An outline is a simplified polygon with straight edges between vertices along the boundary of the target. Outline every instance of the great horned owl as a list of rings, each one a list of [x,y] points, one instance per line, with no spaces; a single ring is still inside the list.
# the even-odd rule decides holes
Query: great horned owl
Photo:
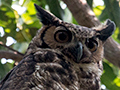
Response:
[[[23,59],[20,63],[11,70],[1,82],[0,85],[0,90],[100,90],[100,77],[102,73],[103,68],[102,64],[103,52],[103,45],[107,38],[112,35],[113,31],[114,33],[115,26],[113,22],[109,20],[107,20],[105,24],[98,28],[89,28],[65,22],[61,20],[56,17],[35,4],[36,10],[38,11],[37,15],[41,22],[42,22],[43,26],[37,33],[35,37],[34,37],[29,45],[29,46]]]

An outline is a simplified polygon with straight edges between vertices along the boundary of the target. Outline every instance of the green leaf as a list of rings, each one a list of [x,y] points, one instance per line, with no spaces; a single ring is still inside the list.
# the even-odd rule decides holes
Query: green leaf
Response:
[[[13,64],[9,63],[3,64],[0,62],[0,80],[13,68]]]
[[[57,17],[63,20],[64,12],[62,8],[60,6],[60,2],[57,0],[46,0],[47,3],[51,12],[52,13]]]
[[[20,43],[17,43],[13,45],[13,47],[14,49],[19,51],[20,52],[25,53],[26,50],[28,46],[28,43],[24,42]]]
[[[5,27],[6,27],[7,23],[6,21],[0,20],[0,26]]]
[[[120,22],[119,24],[120,20],[120,14],[119,1],[117,0],[104,0],[104,1],[106,8],[105,12],[106,11],[105,13],[107,13],[108,17],[109,18],[115,22],[117,26],[119,26],[120,28]]]
[[[120,43],[120,39],[118,39],[119,34],[120,32],[118,27],[117,27],[113,35],[112,36],[113,39],[119,43]]]
[[[96,16],[99,17],[99,16],[102,12],[102,11],[104,8],[104,6],[96,6],[93,10]]]
[[[25,13],[21,15],[21,16],[24,22],[24,23],[28,24],[32,24],[34,21],[33,22],[32,18],[28,12]]]
[[[1,0],[1,4],[3,4],[11,6],[12,2],[12,0]]]
[[[30,0],[33,2],[38,5],[39,5],[44,8],[45,8],[46,5],[46,1],[44,0]],[[29,3],[29,2],[28,1],[28,3]]]
[[[5,0],[3,5],[0,7],[3,9],[0,9],[0,26],[2,26],[3,27],[5,31],[5,35],[11,36],[11,37],[15,38],[16,30],[16,20],[15,16],[14,11],[11,7],[10,4],[9,6],[7,2],[6,4],[7,0]]]
[[[92,7],[93,3],[93,0],[86,0],[91,9],[94,7]]]
[[[10,18],[15,18],[15,16],[13,12],[9,11],[5,13],[6,16]]]
[[[109,65],[108,63],[104,62],[103,64],[104,68],[104,72],[101,78],[102,85],[103,83],[108,89],[113,90],[120,90],[120,87],[117,86],[115,82],[114,84],[114,81],[117,76],[118,75],[114,74],[113,70]]]
[[[108,14],[106,13],[107,11],[106,7],[102,12],[100,16],[99,17],[100,22],[101,21],[106,21],[104,20],[108,19]]]
[[[77,26],[78,24],[78,23],[74,17],[72,17],[72,23],[76,24]]]
[[[116,82],[116,85],[120,87],[120,77],[117,77],[114,81],[115,84]]]
[[[26,6],[27,7],[27,11],[29,14],[30,15],[35,15],[36,13],[35,7],[34,6],[34,2],[30,1],[29,2]]]

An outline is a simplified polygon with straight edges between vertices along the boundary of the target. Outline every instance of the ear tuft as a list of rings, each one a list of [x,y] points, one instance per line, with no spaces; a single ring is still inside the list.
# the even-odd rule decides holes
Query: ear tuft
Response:
[[[114,33],[115,29],[116,26],[115,26],[114,22],[109,19],[107,19],[104,26],[105,26],[101,31],[97,31],[101,34],[98,36],[100,40],[104,41]]]
[[[37,13],[37,15],[41,22],[42,22],[42,24],[44,24],[44,25],[54,24],[54,22],[56,22],[58,20],[60,20],[56,17],[55,16],[48,12],[43,9],[39,6],[35,4],[34,5],[38,13]],[[56,21],[55,20],[56,19]],[[57,19],[56,18],[57,18]]]

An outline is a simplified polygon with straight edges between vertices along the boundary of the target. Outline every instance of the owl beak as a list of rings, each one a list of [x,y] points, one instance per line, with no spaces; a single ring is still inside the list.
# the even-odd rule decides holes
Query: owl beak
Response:
[[[73,51],[74,61],[77,63],[79,63],[82,57],[83,53],[83,47],[81,42],[79,42],[77,46],[75,48],[74,53]]]
[[[81,42],[80,42],[75,45],[75,46],[67,48],[66,50],[66,48],[61,52],[64,54],[69,58],[73,60],[74,62],[79,63],[83,55],[83,46]]]
[[[71,50],[71,54],[73,58],[73,60],[77,63],[79,63],[82,57],[83,53],[83,47],[81,42],[80,42],[72,49]]]

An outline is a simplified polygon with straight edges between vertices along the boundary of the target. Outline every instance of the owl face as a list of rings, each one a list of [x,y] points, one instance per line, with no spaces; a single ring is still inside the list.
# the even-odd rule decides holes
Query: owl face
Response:
[[[71,59],[75,62],[77,63],[81,62],[84,57],[90,57],[91,55],[92,54],[97,52],[101,53],[103,51],[101,45],[103,45],[103,44],[108,37],[112,35],[115,26],[113,22],[109,20],[106,21],[105,25],[102,26],[102,28],[89,28],[73,24],[65,22],[59,19],[53,15],[46,11],[41,8],[35,4],[36,10],[38,11],[37,16],[38,14],[38,17],[42,23],[43,24],[43,28],[42,28],[39,33],[38,31],[38,35],[37,39],[39,38],[40,41],[39,46],[41,48],[46,48],[53,49],[57,51],[59,51],[67,57]],[[87,55],[89,56],[86,56]]]

